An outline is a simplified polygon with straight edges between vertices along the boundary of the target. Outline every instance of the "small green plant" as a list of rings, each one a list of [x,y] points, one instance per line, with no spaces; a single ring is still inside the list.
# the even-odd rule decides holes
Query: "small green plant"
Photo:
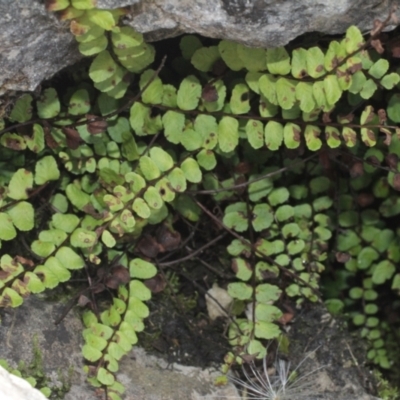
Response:
[[[277,338],[286,319],[282,304],[323,301],[323,292],[331,310],[351,312],[353,323],[361,328],[361,336],[370,341],[369,360],[387,369],[392,364],[383,337],[390,328],[378,306],[387,291],[397,296],[400,290],[399,233],[393,221],[400,213],[400,128],[399,74],[389,54],[382,52],[381,32],[388,20],[378,23],[367,40],[355,26],[349,28],[343,39],[304,48],[257,49],[224,40],[205,46],[199,37],[189,34],[180,39],[181,56],[152,67],[156,47],[145,43],[141,34],[118,22],[126,10],[97,10],[94,0],[47,0],[47,8],[67,20],[84,56],[95,56],[88,67],[71,76],[73,83],[63,90],[47,85],[38,98],[23,93],[0,122],[0,241],[0,307],[19,307],[26,296],[52,289],[76,276],[87,277],[90,309],[83,313],[85,343],[82,350],[90,383],[103,389],[107,399],[119,400],[125,389],[116,379],[120,359],[134,346],[150,311],[146,303],[159,288],[159,256],[186,247],[174,223],[183,221],[194,236],[197,226],[202,224],[227,234],[209,238],[204,250],[224,237],[233,277],[226,286],[235,303],[228,335],[234,351],[233,361],[247,354],[265,355],[265,340]],[[272,394],[278,391],[275,378],[268,382]],[[103,307],[97,299],[107,293],[109,303]]]

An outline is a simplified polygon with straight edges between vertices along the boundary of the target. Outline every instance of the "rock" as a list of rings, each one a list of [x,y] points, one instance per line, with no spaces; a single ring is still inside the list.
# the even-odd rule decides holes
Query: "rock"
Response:
[[[53,13],[47,13],[43,3],[37,0],[20,0],[16,2],[12,0],[3,0],[0,4],[0,22],[1,26],[0,39],[0,84],[0,95],[13,90],[22,91],[33,91],[45,79],[49,78],[64,67],[74,63],[81,58],[74,38],[68,29],[69,23],[59,21]]]
[[[221,0],[217,1],[199,0],[155,0],[151,1],[141,1],[132,7],[132,20],[130,24],[139,31],[146,34],[147,40],[157,40],[185,33],[196,33],[206,37],[219,38],[240,42],[249,46],[260,47],[274,47],[283,46],[300,35],[307,32],[320,32],[328,34],[341,34],[351,25],[356,25],[363,31],[368,32],[373,26],[374,19],[384,20],[389,14],[390,8],[394,3],[399,4],[399,0],[388,2],[380,0],[350,0],[332,1],[318,0],[310,2],[309,0],[263,0]],[[123,2],[115,0],[115,6]],[[397,10],[397,16],[400,16],[400,10]],[[98,0],[100,6],[103,0]],[[107,5],[112,2],[108,0]]]
[[[25,380],[7,372],[5,369],[0,366],[0,398],[3,400],[23,400],[27,399],[32,400],[46,400],[46,398],[41,392],[34,388]]]
[[[80,348],[83,344],[82,333],[83,327],[78,313],[71,311],[57,327],[54,322],[61,314],[64,308],[62,304],[37,297],[31,295],[20,308],[1,310],[0,340],[3,345],[0,348],[0,359],[6,359],[11,366],[15,368],[21,360],[28,366],[35,357],[34,353],[39,350],[43,363],[43,372],[48,380],[48,386],[54,390],[64,391],[66,385],[71,384],[70,390],[65,396],[65,400],[99,400],[97,390],[85,383],[85,375],[82,370],[84,364]],[[126,388],[125,400],[197,400],[211,398],[228,398],[232,400],[240,400],[233,384],[223,388],[214,387],[213,380],[221,374],[214,368],[206,369],[184,366],[177,364],[170,364],[164,360],[148,354],[139,347],[134,347],[130,354],[121,361],[118,376],[119,380]],[[37,400],[33,397],[22,396],[11,400]],[[2,379],[0,374],[0,400],[10,400],[1,396]],[[39,349],[35,349],[36,343]]]
[[[130,5],[129,24],[139,31],[145,34],[147,40],[155,41],[185,33],[194,33],[213,38],[222,38],[240,42],[250,46],[269,47],[282,46],[303,33],[315,31],[332,34],[342,33],[352,24],[358,25],[362,30],[368,32],[371,28],[375,17],[383,20],[388,16],[390,4],[399,4],[400,0],[390,2],[379,0],[343,0],[339,1],[279,0],[274,1],[248,0],[221,0],[217,1],[199,0],[97,0],[98,8],[116,8]],[[0,5],[0,23],[2,28],[0,35],[0,71],[0,95],[12,91],[33,91],[43,80],[51,78],[56,72],[80,59],[76,41],[69,31],[68,22],[60,22],[53,13],[48,13],[42,1],[38,0],[1,0]],[[400,17],[400,9],[396,13]]]
[[[53,322],[62,313],[64,305],[31,295],[20,308],[1,310],[0,340],[3,344],[0,348],[0,359],[6,359],[14,368],[22,359],[28,365],[34,357],[36,342],[43,361],[43,372],[48,380],[47,386],[64,391],[66,386],[66,380],[72,384],[70,391],[65,395],[65,400],[98,400],[98,391],[85,383],[85,376],[82,371],[83,361],[81,353],[82,339],[82,326],[79,315],[72,310],[57,327]],[[323,307],[315,306],[298,314],[289,332],[290,342],[290,350],[289,359],[294,366],[303,360],[305,354],[318,348],[314,356],[307,359],[299,370],[300,375],[318,369],[312,375],[312,379],[319,383],[314,395],[307,400],[377,400],[374,396],[368,394],[363,385],[372,378],[364,368],[360,354],[364,354],[364,349],[357,345],[339,322],[331,318]],[[183,366],[146,353],[142,348],[135,346],[128,356],[122,359],[117,377],[126,388],[125,400],[210,400],[220,398],[239,400],[238,393],[232,384],[222,388],[215,387],[212,382],[220,374],[216,368],[203,369],[192,366]],[[36,398],[32,397],[18,397],[22,400]],[[0,399],[9,400],[0,393]],[[4,384],[0,380],[0,390]]]

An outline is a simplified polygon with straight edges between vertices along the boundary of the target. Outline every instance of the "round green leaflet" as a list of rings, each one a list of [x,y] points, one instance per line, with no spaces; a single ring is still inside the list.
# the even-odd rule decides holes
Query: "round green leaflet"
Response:
[[[79,89],[73,93],[71,97],[69,102],[68,113],[72,115],[78,115],[85,114],[89,112],[91,108],[91,105],[88,90],[83,88]]]
[[[198,164],[194,159],[189,157],[183,161],[181,165],[181,169],[183,172],[187,181],[194,183],[198,183],[201,182],[202,178],[202,174]]]
[[[56,90],[53,88],[46,88],[43,92],[39,99],[36,103],[38,114],[39,117],[42,118],[47,119],[56,117],[60,111],[60,104]]]
[[[97,242],[97,236],[95,232],[88,231],[82,228],[78,228],[71,234],[70,241],[72,246],[79,248],[89,248],[94,246]]]
[[[133,278],[144,279],[149,279],[155,276],[157,272],[157,271],[156,267],[152,264],[148,262],[138,258],[132,260],[129,265],[130,276]]]
[[[175,193],[172,189],[168,180],[165,176],[163,179],[158,180],[155,186],[164,202],[172,202],[175,198]]]
[[[283,314],[281,310],[275,306],[269,304],[257,303],[256,305],[255,312],[256,320],[261,321],[271,322],[279,319]]]
[[[301,139],[301,129],[299,125],[292,123],[286,123],[283,130],[283,135],[285,146],[289,149],[295,149],[299,147]]]
[[[217,164],[217,160],[213,151],[206,149],[202,149],[196,156],[197,161],[200,166],[204,169],[209,171],[214,169]]]
[[[187,60],[190,60],[193,55],[196,51],[202,47],[202,44],[200,40],[197,36],[191,35],[186,35],[182,37],[182,38],[179,45],[182,53],[183,58]]]
[[[164,203],[162,199],[158,190],[153,186],[149,186],[145,192],[143,196],[144,200],[146,201],[150,208],[158,210],[159,209],[164,205]]]
[[[132,205],[132,210],[140,217],[146,219],[150,217],[151,212],[149,207],[145,201],[142,198],[138,197],[134,200],[134,201]]]
[[[69,270],[64,267],[59,260],[55,257],[51,257],[47,259],[45,263],[45,267],[49,269],[57,278],[58,282],[66,282],[71,278],[71,274]]]
[[[242,44],[237,44],[237,52],[239,57],[241,61],[244,65],[247,70],[253,72],[262,71],[266,69],[266,50],[261,48],[254,48],[246,46]]]
[[[285,110],[290,110],[294,105],[296,101],[296,85],[294,81],[282,77],[277,80],[276,85],[277,100],[279,105]]]
[[[115,246],[116,245],[116,241],[114,237],[108,230],[104,230],[101,236],[101,239],[104,244],[109,248],[111,248]]]
[[[267,49],[266,54],[266,65],[270,73],[276,75],[288,75],[291,70],[290,57],[287,51],[284,47],[279,47],[275,48],[271,48]]]
[[[5,241],[11,240],[15,238],[17,234],[17,232],[13,224],[12,219],[10,216],[3,212],[1,212],[0,215],[0,227],[1,225],[0,234],[0,240],[7,240]]]
[[[246,214],[242,212],[238,211],[232,211],[234,212],[229,212],[224,215],[223,219],[223,223],[229,228],[234,230],[238,232],[244,232],[248,227],[248,220]]]
[[[30,171],[21,168],[16,171],[11,178],[9,184],[8,189],[7,196],[15,200],[28,199],[28,192],[33,186],[33,175]]]
[[[256,291],[256,298],[258,302],[266,304],[270,302],[274,302],[279,299],[280,296],[282,291],[277,286],[266,283],[265,284],[261,284],[257,286]]]
[[[257,149],[261,148],[264,144],[264,130],[262,122],[260,121],[249,119],[246,125],[246,133],[248,140],[250,144],[254,149]]]
[[[374,267],[372,277],[372,281],[376,284],[381,284],[385,282],[386,280],[391,279],[395,272],[396,272],[396,268],[392,262],[388,260],[383,260]]]
[[[33,207],[29,202],[22,201],[8,209],[7,213],[11,218],[12,222],[17,229],[21,231],[30,231],[34,226],[34,211]],[[1,229],[3,229],[3,226],[0,222]]]
[[[177,167],[176,167],[168,174],[168,178],[172,188],[177,192],[183,192],[185,191],[187,186],[186,181],[185,175],[181,169]]]
[[[97,83],[105,80],[109,78],[116,72],[117,66],[111,56],[109,52],[105,50],[98,54],[93,61],[90,67],[89,71],[89,75],[92,80]]]
[[[149,153],[150,157],[157,166],[158,167],[160,171],[164,172],[169,170],[174,166],[174,162],[171,156],[165,151],[159,147],[154,146],[150,149]]]
[[[307,125],[304,134],[307,147],[312,151],[315,151],[320,149],[322,145],[322,142],[319,137],[321,133],[321,129],[319,127],[312,125]]]
[[[251,298],[253,291],[252,287],[249,285],[242,282],[233,282],[235,283],[230,283],[228,286],[228,291],[229,295],[240,300],[247,300]]]
[[[157,76],[155,76],[155,70],[149,69],[142,73],[139,83],[139,86],[142,91],[151,79],[153,79],[152,81],[142,93],[142,99],[144,103],[151,104],[161,104],[163,97],[163,85],[161,79]]]
[[[139,164],[141,171],[143,174],[146,180],[151,181],[149,180],[157,179],[161,174],[160,170],[154,160],[148,156],[142,155],[139,160]]]
[[[281,187],[282,188],[277,188],[272,190],[272,191],[268,196],[268,202],[269,202],[271,206],[275,206],[279,204],[285,203],[289,198],[290,194],[287,188]]]
[[[203,143],[203,139],[201,135],[197,132],[192,129],[188,128],[184,129],[181,136],[180,141],[184,148],[189,151],[193,151],[198,149],[201,148],[201,147]]]
[[[218,127],[218,141],[221,151],[227,153],[234,150],[237,146],[239,142],[239,125],[238,121],[234,118],[227,116],[221,117]]]
[[[307,71],[308,75],[315,79],[319,78],[325,74],[325,70],[324,66],[325,60],[324,54],[320,48],[315,46],[308,49],[306,59],[307,67]]]
[[[273,212],[272,211],[271,207],[267,204],[258,204],[253,208],[252,215],[252,224],[255,231],[259,232],[270,227],[270,226],[274,220]]]
[[[192,110],[197,108],[199,100],[201,96],[201,91],[202,89],[199,80],[193,75],[184,78],[181,83],[177,95],[177,103],[178,107],[182,110]]]
[[[232,261],[232,269],[234,272],[237,278],[243,281],[247,281],[251,278],[252,274],[252,269],[249,263],[245,260],[241,258],[234,258]]]
[[[119,31],[111,33],[111,37],[114,48],[122,49],[139,46],[143,43],[143,34],[136,32],[133,28],[126,26],[122,26],[124,27],[120,27]]]
[[[220,59],[220,54],[217,46],[212,46],[208,47],[204,47],[197,49],[194,53],[191,58],[191,62],[198,71],[207,72],[211,70],[218,59]]]
[[[292,76],[297,79],[302,79],[307,73],[307,59],[308,53],[306,49],[300,48],[298,49],[294,49],[292,53],[291,70]]]
[[[55,256],[61,263],[65,268],[70,269],[81,269],[84,265],[85,264],[82,258],[75,252],[71,249],[67,247],[62,247],[56,252]]]
[[[250,108],[250,94],[249,89],[247,85],[243,83],[240,83],[235,85],[233,89],[230,101],[230,105],[232,113],[237,114],[244,114],[249,112]]]
[[[31,104],[33,99],[31,95],[29,94],[24,94],[17,100],[11,112],[9,119],[13,122],[17,122],[22,123],[27,121],[31,119],[32,117],[32,108]]]
[[[352,26],[348,28],[346,32],[346,36],[344,41],[347,54],[351,54],[351,53],[355,52],[361,48],[365,42],[361,32],[356,26]]]
[[[389,68],[389,63],[386,59],[380,58],[382,59],[377,60],[370,68],[367,73],[377,79],[379,79],[383,77],[383,75],[385,75]]]
[[[277,122],[273,121],[269,121],[266,125],[264,131],[265,143],[268,148],[273,151],[279,149],[283,141],[283,125]]]
[[[235,42],[225,40],[221,40],[218,45],[218,49],[222,59],[227,65],[231,70],[236,71],[243,69],[245,65],[241,58],[239,57],[238,52],[238,44]]]
[[[386,75],[381,79],[381,81],[380,82],[383,87],[388,90],[394,89],[392,88],[399,83],[400,79],[400,77],[398,73],[391,73]]]
[[[281,336],[281,331],[278,325],[275,324],[271,322],[260,321],[256,321],[255,326],[255,336],[261,339],[271,339],[279,337],[280,334]]]
[[[263,74],[259,79],[259,87],[260,91],[270,103],[274,105],[278,105],[277,95],[276,90],[276,84],[277,78],[274,76],[270,74]]]
[[[41,185],[49,181],[58,180],[60,176],[60,172],[57,165],[55,158],[52,156],[45,156],[39,160],[36,164],[35,171],[35,184]]]

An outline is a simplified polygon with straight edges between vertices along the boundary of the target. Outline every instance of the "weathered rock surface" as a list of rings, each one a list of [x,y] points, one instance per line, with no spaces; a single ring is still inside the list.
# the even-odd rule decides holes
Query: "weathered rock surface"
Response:
[[[55,320],[63,310],[63,305],[30,296],[20,308],[13,310],[2,310],[0,330],[0,359],[6,359],[14,368],[21,359],[29,365],[33,356],[33,341],[36,336],[43,360],[44,373],[49,380],[49,386],[61,388],[63,378],[68,380],[68,370],[72,367],[72,387],[64,400],[99,400],[98,393],[85,383],[85,377],[82,371],[83,360],[81,355],[82,335],[82,326],[79,318],[73,311],[57,326],[53,325]],[[318,307],[299,314],[290,332],[290,361],[296,366],[308,351],[318,348],[314,356],[304,362],[299,374],[323,367],[311,375],[316,384],[315,394],[307,400],[372,400],[377,399],[368,394],[363,386],[369,378],[364,369],[354,365],[359,352],[352,341],[338,322],[330,318],[323,308]],[[232,384],[224,388],[213,387],[213,379],[220,374],[216,370],[181,366],[147,354],[140,347],[135,347],[120,363],[118,378],[126,387],[125,400],[209,400],[221,398],[232,400],[241,400]],[[4,383],[0,375],[0,389]],[[28,397],[19,397],[24,400]]]
[[[316,31],[333,34],[343,33],[349,25],[355,24],[365,31],[369,31],[375,18],[384,19],[388,16],[390,4],[399,5],[400,0],[389,1],[375,0],[340,0],[334,1],[316,0],[153,0],[98,0],[98,8],[112,8],[130,6],[131,13],[127,22],[145,35],[148,40],[159,40],[185,33],[197,33],[207,37],[228,39],[241,42],[250,46],[271,47],[284,45],[302,33]],[[59,70],[77,61],[80,57],[75,40],[68,30],[68,22],[60,22],[52,13],[47,13],[42,0],[0,0],[0,7],[0,90],[0,95],[10,91],[33,91],[44,79],[48,79]],[[400,9],[396,13],[400,17]]]
[[[82,339],[82,325],[79,317],[75,312],[70,312],[57,327],[53,322],[59,317],[63,310],[63,305],[31,296],[22,306],[14,310],[1,310],[0,315],[2,322],[0,326],[0,359],[6,359],[11,366],[15,368],[21,360],[29,365],[34,357],[34,341],[37,341],[43,361],[43,372],[49,380],[49,388],[60,388],[64,385],[63,380],[68,382],[70,369],[73,369],[71,380],[72,387],[66,395],[64,400],[100,400],[94,389],[85,383],[85,375],[82,370],[83,360],[81,353]],[[181,366],[176,364],[170,365],[167,361],[148,355],[140,347],[135,347],[127,358],[121,361],[118,376],[119,381],[126,387],[125,400],[197,400],[211,398],[228,398],[234,400],[239,400],[236,389],[231,385],[225,388],[214,388],[213,381],[220,373],[215,370]],[[21,397],[11,400],[37,400],[33,397]],[[0,389],[4,383],[0,374]],[[0,392],[0,400],[10,400],[2,397]]]
[[[175,36],[182,33],[193,32],[208,37],[230,39],[250,46],[263,47],[273,47],[282,46],[303,33],[310,32],[320,32],[330,34],[343,33],[351,25],[356,25],[362,30],[367,32],[372,28],[375,17],[383,20],[388,16],[391,4],[400,4],[399,0],[391,2],[379,0],[340,0],[336,1],[316,0],[218,0],[214,1],[204,0],[155,0],[153,1],[141,1],[132,7],[133,18],[131,25],[140,32],[147,33],[149,39],[158,40],[167,36]],[[98,1],[101,7],[102,0]],[[120,3],[116,0],[115,5]]]
[[[60,22],[55,15],[46,11],[43,2],[36,0],[0,0],[0,11],[0,95],[10,91],[33,91],[45,79],[49,78],[64,67],[74,63],[81,58],[74,39],[68,29],[69,24]]]

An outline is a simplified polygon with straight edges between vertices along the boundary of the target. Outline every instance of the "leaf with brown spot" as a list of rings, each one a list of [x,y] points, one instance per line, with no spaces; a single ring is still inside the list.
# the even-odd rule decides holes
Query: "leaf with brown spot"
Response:
[[[395,190],[400,191],[400,173],[396,173],[393,178],[393,180],[392,185]]]
[[[376,167],[380,166],[380,162],[378,158],[377,157],[372,155],[372,156],[367,157],[366,160],[368,163],[375,167]]]
[[[47,123],[43,125],[44,134],[44,138],[47,146],[51,149],[54,149],[58,147],[58,144],[54,138],[51,134],[51,130],[49,125]]]
[[[337,118],[338,122],[342,124],[347,124],[352,122],[354,118],[354,114],[352,113],[344,115],[340,114],[339,114]]]
[[[150,279],[146,280],[143,282],[147,288],[151,290],[152,293],[158,293],[164,290],[167,284],[166,280],[164,278],[161,274],[157,274],[157,275]]]
[[[77,20],[73,19],[70,24],[70,29],[71,33],[75,36],[80,36],[88,32],[89,30],[89,26],[87,25],[80,24]]]
[[[32,268],[35,266],[35,263],[31,260],[18,255],[14,257],[13,261],[16,263],[22,263],[20,264],[25,265]]]
[[[361,176],[364,175],[364,170],[363,163],[361,162],[356,162],[351,166],[350,171],[350,175],[352,178],[356,178]]]
[[[164,223],[156,232],[156,238],[161,252],[170,251],[177,249],[181,243],[181,237],[180,233],[176,231],[171,229]]]
[[[285,326],[286,325],[292,321],[295,315],[293,314],[295,313],[285,313],[276,321],[279,323]]]
[[[108,125],[107,121],[96,116],[87,114],[86,117],[88,121],[87,124],[87,129],[89,133],[94,134],[99,134],[105,132],[108,126]]]
[[[331,118],[330,117],[331,111],[327,112],[324,112],[322,118],[323,123],[327,124],[332,122]]]
[[[356,199],[357,203],[361,206],[359,207],[366,207],[370,205],[374,202],[375,198],[372,194],[363,192],[363,193],[358,194],[357,198]]]
[[[370,44],[379,54],[383,54],[384,53],[384,49],[380,40],[378,39],[373,39],[375,40],[371,40]]]
[[[335,256],[336,260],[340,263],[345,263],[351,259],[351,255],[347,253],[343,252],[336,252]]]
[[[128,283],[130,280],[130,276],[129,272],[127,268],[121,265],[117,265],[117,266],[112,267],[109,274],[106,278],[104,283],[108,288],[113,289],[117,289],[120,285],[124,285]]]
[[[218,100],[218,98],[219,98],[217,89],[212,84],[208,83],[207,83],[202,90],[202,99],[207,102],[214,102]]]
[[[379,122],[380,124],[384,124],[387,120],[387,116],[386,111],[385,109],[379,109],[377,113],[378,114]]]
[[[82,140],[77,130],[73,128],[65,127],[63,127],[62,130],[66,137],[66,143],[69,148],[73,150],[76,150],[79,146]]]
[[[144,256],[151,258],[155,258],[157,256],[161,249],[159,243],[153,237],[149,235],[145,235],[144,237],[140,239],[136,247],[137,250],[141,252]]]
[[[251,168],[251,166],[249,162],[240,162],[239,164],[235,166],[235,172],[239,174],[246,174],[250,172]]]
[[[380,130],[380,132],[385,134],[385,138],[383,142],[385,145],[389,146],[391,144],[392,138],[392,134],[390,130],[386,128],[381,127],[379,130]]]
[[[221,59],[219,59],[214,62],[214,63],[211,70],[212,74],[218,77],[219,77],[224,74],[227,70],[227,66],[225,62]]]
[[[397,155],[393,153],[389,153],[391,154],[387,154],[385,158],[386,163],[391,170],[396,171],[399,169],[397,167],[399,159]]]
[[[376,138],[375,134],[371,129],[363,128],[361,130],[361,137],[363,142],[366,146],[371,147],[375,145],[376,143]]]

